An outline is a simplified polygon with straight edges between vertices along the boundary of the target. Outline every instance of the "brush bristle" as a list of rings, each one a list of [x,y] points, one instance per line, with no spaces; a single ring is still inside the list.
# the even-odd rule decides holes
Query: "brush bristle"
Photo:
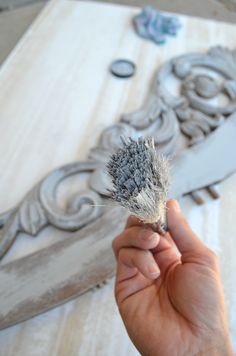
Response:
[[[107,165],[108,172],[112,179],[113,187],[111,194],[112,198],[121,205],[126,208],[134,215],[146,223],[156,223],[163,227],[166,225],[166,203],[167,195],[170,183],[169,167],[168,160],[162,155],[158,154],[155,148],[154,141],[151,137],[145,139],[140,137],[137,142],[130,138],[126,139],[122,138],[122,147],[116,153],[112,155],[110,160]]]

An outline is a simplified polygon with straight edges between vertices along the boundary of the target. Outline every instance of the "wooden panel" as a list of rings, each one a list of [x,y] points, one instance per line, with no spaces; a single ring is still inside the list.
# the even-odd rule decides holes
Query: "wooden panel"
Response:
[[[89,148],[94,145],[102,129],[118,119],[121,113],[134,110],[140,106],[148,92],[153,74],[162,62],[176,55],[191,51],[205,51],[211,46],[218,44],[234,47],[236,42],[235,26],[180,16],[183,27],[178,38],[174,39],[170,38],[164,47],[156,47],[153,43],[142,40],[135,35],[131,25],[131,18],[138,10],[133,8],[62,0],[50,2],[19,44],[1,70],[0,75],[0,170],[5,173],[0,175],[0,207],[2,211],[14,205],[23,197],[27,190],[49,171],[57,166],[78,159],[85,158]],[[78,299],[34,319],[0,332],[0,355],[8,356],[15,355],[125,355],[136,354],[124,331],[113,300],[112,281],[99,291],[87,293]],[[183,201],[183,206],[192,224],[203,240],[220,255],[222,263],[222,271],[227,298],[229,304],[232,334],[236,348],[236,293],[233,272],[236,268],[234,255],[236,232],[233,217],[236,212],[235,199],[235,176],[220,185],[222,199],[217,202],[210,202],[203,207],[194,207],[188,199]],[[48,245],[57,240],[63,240],[65,235],[48,228],[35,240],[26,235],[21,235],[8,255],[4,259],[4,263]],[[112,59],[125,57],[134,61],[138,68],[136,76],[129,80],[120,80],[111,76],[107,70]],[[71,182],[71,189],[75,187],[75,183]]]

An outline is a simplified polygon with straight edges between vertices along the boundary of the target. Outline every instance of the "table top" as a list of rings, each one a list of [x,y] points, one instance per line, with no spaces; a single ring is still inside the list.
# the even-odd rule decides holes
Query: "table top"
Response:
[[[142,104],[149,91],[153,75],[164,61],[174,56],[188,52],[199,51],[204,52],[211,46],[220,44],[234,49],[236,41],[236,28],[232,25],[183,16],[178,16],[183,26],[177,38],[169,38],[165,46],[159,47],[138,37],[132,28],[131,19],[140,10],[131,7],[65,0],[54,0],[49,2],[6,61],[0,71],[0,169],[2,173],[0,177],[0,210],[4,211],[15,205],[40,178],[56,167],[72,161],[85,158],[90,147],[94,146],[101,131],[111,123],[118,120],[122,113],[135,110]],[[25,322],[0,331],[0,356],[53,355],[108,355],[121,356],[138,354],[127,335],[117,310],[113,295],[113,278],[102,287],[92,290],[74,300]],[[213,201],[206,197],[207,203],[203,206],[197,206],[187,197],[181,200],[181,204],[192,226],[206,244],[220,256],[222,274],[228,307],[232,339],[236,351],[236,284],[233,272],[236,268],[235,250],[236,246],[236,226],[234,222],[236,211],[235,195],[236,191],[236,174],[219,185],[221,199]],[[25,234],[21,234],[3,262],[4,263],[29,253],[64,238],[63,234],[52,232],[52,228],[46,228],[39,235],[37,239],[33,239]],[[113,77],[108,70],[110,63],[116,58],[126,58],[135,62],[138,69],[133,79],[123,80]]]

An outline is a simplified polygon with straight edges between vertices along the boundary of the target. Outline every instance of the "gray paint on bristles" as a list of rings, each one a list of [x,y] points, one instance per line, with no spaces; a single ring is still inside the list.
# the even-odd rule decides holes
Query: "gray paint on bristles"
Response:
[[[145,223],[157,223],[163,228],[166,224],[166,202],[170,181],[169,168],[168,159],[156,151],[153,138],[145,138],[139,137],[137,141],[130,138],[121,138],[122,146],[117,152],[112,155],[110,160],[107,165],[108,172],[112,179],[113,187],[111,194],[112,199],[117,202]]]

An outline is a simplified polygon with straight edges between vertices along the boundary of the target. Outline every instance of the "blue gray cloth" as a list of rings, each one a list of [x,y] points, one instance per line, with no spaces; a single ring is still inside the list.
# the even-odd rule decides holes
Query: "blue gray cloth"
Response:
[[[150,6],[145,6],[142,10],[140,14],[136,15],[133,19],[134,26],[136,31],[138,35],[144,38],[149,39],[153,41],[157,44],[164,44],[166,41],[166,35],[176,36],[179,29],[180,29],[181,25],[177,17],[168,17],[163,15],[157,10]]]

